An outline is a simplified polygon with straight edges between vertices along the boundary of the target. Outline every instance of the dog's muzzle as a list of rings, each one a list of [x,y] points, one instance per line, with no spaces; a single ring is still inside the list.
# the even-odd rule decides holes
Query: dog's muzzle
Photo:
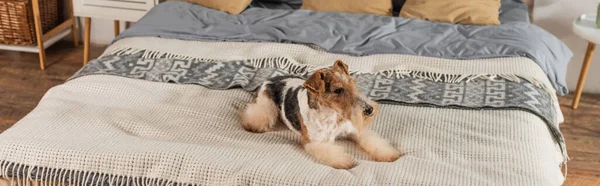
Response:
[[[366,106],[368,107],[363,110],[364,115],[369,116],[373,114],[373,107],[371,106]]]
[[[372,115],[374,110],[373,106],[372,106],[367,102],[364,100],[360,98],[358,98],[358,101],[360,105],[363,109],[363,114],[366,116],[370,116]]]

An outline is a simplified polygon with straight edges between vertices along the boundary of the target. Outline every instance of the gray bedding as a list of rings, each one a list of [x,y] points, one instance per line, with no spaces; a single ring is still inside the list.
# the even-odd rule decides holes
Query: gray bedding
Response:
[[[523,3],[523,1],[521,0],[501,0],[501,7],[499,11],[499,18],[501,22],[501,23],[506,24],[506,23],[515,22],[530,23],[529,14],[527,4]]]
[[[534,59],[545,72],[560,95],[568,93],[565,80],[567,65],[572,55],[571,51],[556,37],[544,30],[523,20],[524,4],[514,1],[502,1],[505,8],[501,12],[503,24],[499,26],[476,26],[441,23],[387,16],[325,12],[317,12],[306,10],[293,10],[254,8],[249,8],[239,15],[233,15],[185,2],[166,2],[155,7],[137,23],[119,36],[116,40],[132,37],[147,36],[193,40],[212,40],[221,41],[298,43],[315,44],[330,52],[361,56],[376,54],[404,54],[456,59],[466,59],[523,56]]]

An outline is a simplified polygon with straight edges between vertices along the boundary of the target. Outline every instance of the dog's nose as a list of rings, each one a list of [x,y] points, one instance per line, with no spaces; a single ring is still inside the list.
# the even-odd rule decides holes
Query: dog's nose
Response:
[[[364,114],[368,116],[370,116],[373,112],[373,107],[369,106],[368,107],[364,109]]]

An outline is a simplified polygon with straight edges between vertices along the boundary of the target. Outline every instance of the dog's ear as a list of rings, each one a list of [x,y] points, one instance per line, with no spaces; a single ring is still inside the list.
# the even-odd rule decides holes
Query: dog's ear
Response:
[[[317,71],[313,74],[305,81],[304,86],[308,91],[316,94],[320,94],[325,92],[325,83],[324,79],[325,74],[321,71]]]
[[[344,73],[347,75],[349,75],[348,67],[345,63],[340,60],[336,60],[336,61],[333,66],[333,69]]]

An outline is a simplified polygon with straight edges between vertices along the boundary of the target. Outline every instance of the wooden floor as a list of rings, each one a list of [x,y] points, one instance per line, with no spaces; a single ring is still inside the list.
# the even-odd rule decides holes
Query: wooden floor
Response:
[[[48,89],[63,82],[79,69],[82,65],[82,48],[73,48],[71,43],[61,42],[48,49],[47,56],[49,65],[44,72],[39,69],[37,54],[4,51],[0,51],[0,132],[4,131],[32,110]],[[566,122],[561,125],[561,129],[566,139],[568,151],[571,159],[568,165],[568,177],[565,185],[600,185],[600,95],[583,95],[579,110],[573,110],[569,107],[573,96],[560,97],[561,108],[564,113]],[[91,54],[92,59],[100,55],[105,47],[92,47]]]

